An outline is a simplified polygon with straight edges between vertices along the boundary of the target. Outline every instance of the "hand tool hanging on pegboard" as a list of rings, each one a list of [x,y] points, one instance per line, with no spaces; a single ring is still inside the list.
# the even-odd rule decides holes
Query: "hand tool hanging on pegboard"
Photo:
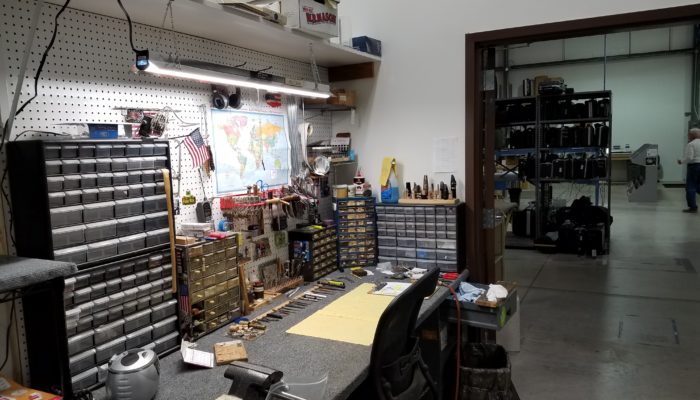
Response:
[[[198,173],[203,194],[203,200],[197,203],[196,207],[196,211],[197,221],[201,223],[210,222],[212,218],[212,211],[211,204],[207,198],[207,196],[203,181],[201,168],[199,168]]]

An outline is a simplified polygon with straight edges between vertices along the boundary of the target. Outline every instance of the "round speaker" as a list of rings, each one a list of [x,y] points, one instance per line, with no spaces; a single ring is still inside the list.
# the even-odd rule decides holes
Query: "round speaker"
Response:
[[[228,98],[227,96],[223,94],[218,92],[214,92],[212,98],[212,103],[213,107],[220,110],[224,109],[228,106],[229,102]]]
[[[228,105],[232,108],[236,109],[240,109],[242,107],[241,90],[241,89],[237,87],[235,93],[231,94],[229,97],[228,101]]]

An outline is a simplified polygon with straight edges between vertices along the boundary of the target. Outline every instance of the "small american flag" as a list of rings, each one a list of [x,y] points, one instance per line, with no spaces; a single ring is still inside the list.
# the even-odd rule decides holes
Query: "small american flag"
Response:
[[[193,167],[198,167],[211,157],[198,128],[188,135],[184,141],[184,143],[192,159]]]
[[[182,315],[189,315],[192,311],[190,307],[188,289],[187,285],[180,285],[180,291],[179,302],[180,308]]]

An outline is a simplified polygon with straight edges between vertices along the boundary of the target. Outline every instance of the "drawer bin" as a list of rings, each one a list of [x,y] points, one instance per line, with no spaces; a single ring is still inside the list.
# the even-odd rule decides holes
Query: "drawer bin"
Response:
[[[151,213],[164,211],[168,210],[167,209],[166,195],[157,195],[153,196],[149,196],[144,198],[143,206],[145,213]]]
[[[101,241],[116,237],[117,233],[116,229],[117,227],[117,221],[112,220],[105,221],[87,224],[85,226],[85,240],[88,242],[94,242]]]
[[[85,225],[77,225],[79,226],[74,226],[56,229],[52,230],[53,247],[55,249],[73,246],[81,244],[85,242]]]
[[[161,229],[169,227],[168,215],[167,210],[163,212],[147,214],[145,217],[145,230],[149,231],[154,230]]]
[[[120,218],[129,217],[142,214],[143,212],[143,198],[133,198],[135,199],[128,198],[130,199],[119,200],[115,202],[115,214],[116,218]]]
[[[79,206],[75,206],[56,208],[50,210],[51,224],[52,228],[58,228],[67,226],[80,224],[83,223],[83,214],[84,206],[80,205]]]
[[[116,239],[89,244],[86,246],[88,247],[87,254],[87,261],[92,261],[115,256],[117,255],[117,245],[118,243]]]
[[[145,217],[142,215],[131,217],[118,219],[116,228],[117,234],[119,237],[127,236],[144,232],[144,225]]]
[[[86,245],[82,245],[80,246],[72,247],[54,251],[54,260],[58,261],[71,262],[77,264],[81,264],[87,262],[87,253],[88,249]]]
[[[86,204],[84,207],[84,211],[83,213],[85,222],[88,223],[101,221],[114,218],[114,214],[115,202],[111,201],[106,202],[102,202],[90,204]]]
[[[123,254],[135,251],[140,250],[146,247],[146,235],[143,233],[128,236],[118,239],[119,242],[118,247],[118,253]]]
[[[96,347],[96,362],[100,364],[109,360],[113,355],[118,354],[126,350],[126,337],[121,336],[116,339],[100,345]]]

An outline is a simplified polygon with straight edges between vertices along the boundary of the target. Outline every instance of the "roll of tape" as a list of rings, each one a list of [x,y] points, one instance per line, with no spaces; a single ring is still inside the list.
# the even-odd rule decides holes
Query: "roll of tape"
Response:
[[[305,134],[307,138],[313,134],[313,126],[309,123],[303,123],[298,125],[298,132],[303,136]]]

